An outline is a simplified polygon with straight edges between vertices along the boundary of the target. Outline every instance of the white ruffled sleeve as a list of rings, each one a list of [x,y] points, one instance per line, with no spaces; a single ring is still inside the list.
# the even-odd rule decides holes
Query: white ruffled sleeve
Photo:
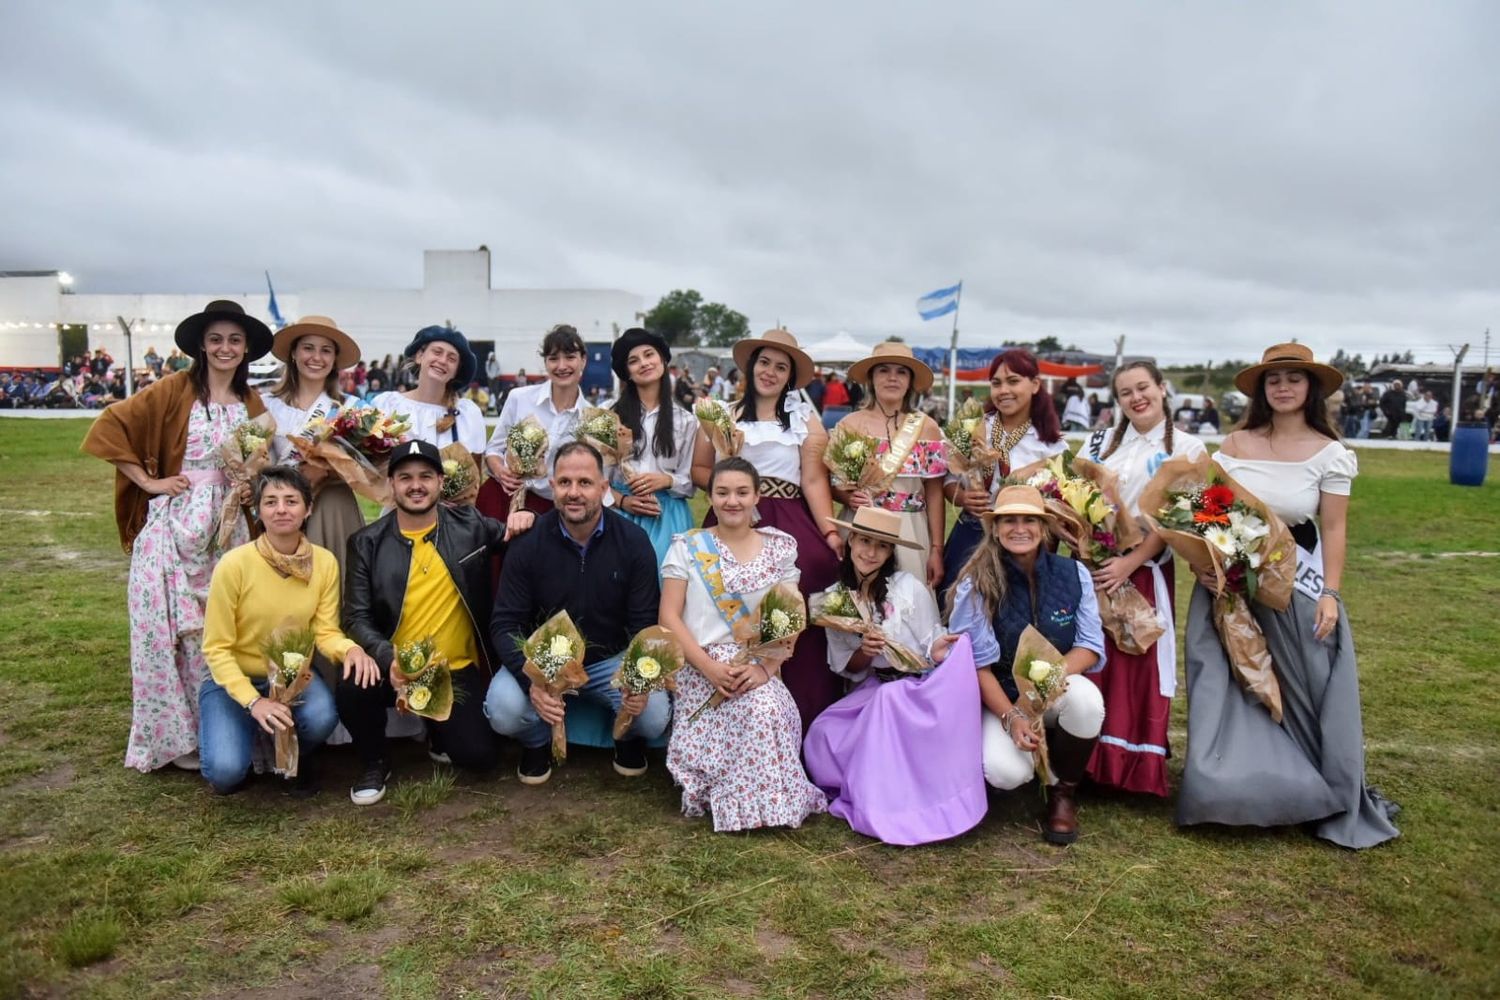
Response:
[[[683,534],[674,535],[661,567],[661,576],[665,579],[689,580],[692,574],[691,557]]]
[[[859,670],[849,670],[848,665],[850,660],[860,647],[862,639],[861,635],[830,629],[825,629],[827,640],[827,653],[829,668],[835,673],[855,683],[862,681],[869,675],[869,669]]]
[[[900,623],[901,639],[930,661],[932,644],[947,632],[941,622],[936,598],[931,589],[913,574],[901,571],[892,578],[891,596],[895,612],[893,619]]]
[[[1320,476],[1319,488],[1321,492],[1333,495],[1348,496],[1352,491],[1352,481],[1358,474],[1358,463],[1356,454],[1349,448],[1341,445],[1336,449],[1330,448],[1331,457]]]
[[[803,444],[809,435],[808,420],[820,420],[811,404],[801,392],[788,394],[786,402],[786,409],[789,417],[790,431],[799,447]]]

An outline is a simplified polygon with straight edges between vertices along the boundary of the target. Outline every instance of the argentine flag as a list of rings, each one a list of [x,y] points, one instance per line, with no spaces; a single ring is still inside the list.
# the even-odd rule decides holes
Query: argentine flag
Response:
[[[931,320],[957,311],[962,287],[962,281],[953,286],[936,290],[928,293],[917,300],[917,309],[922,320]]]
[[[274,291],[268,271],[265,272],[268,287],[269,297],[268,310],[272,318],[277,330],[284,328],[287,324],[280,312],[276,299]]]

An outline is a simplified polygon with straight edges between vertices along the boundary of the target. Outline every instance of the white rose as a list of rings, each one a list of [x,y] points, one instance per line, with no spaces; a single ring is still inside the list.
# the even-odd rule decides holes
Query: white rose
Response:
[[[303,667],[307,660],[306,656],[302,654],[294,652],[284,652],[282,656],[282,664],[287,670],[298,671]]]
[[[1047,681],[1053,673],[1053,665],[1045,661],[1039,660],[1034,660],[1030,663],[1027,675],[1033,684],[1041,684]]]
[[[556,635],[550,640],[548,651],[551,656],[558,659],[571,658],[573,654],[572,643],[566,636]]]
[[[859,457],[864,455],[866,450],[865,443],[858,441],[854,441],[849,443],[846,449],[846,454],[852,457]]]
[[[773,627],[778,633],[787,631],[790,627],[791,621],[787,613],[779,608],[771,612],[770,617],[770,621]]]
[[[661,664],[655,659],[648,656],[643,656],[636,661],[636,672],[644,679],[650,680],[659,676],[661,672]]]

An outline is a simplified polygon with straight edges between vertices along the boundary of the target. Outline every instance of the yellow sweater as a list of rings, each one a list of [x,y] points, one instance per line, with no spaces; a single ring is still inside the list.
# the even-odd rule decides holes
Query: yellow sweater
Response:
[[[213,573],[206,607],[202,650],[214,680],[242,706],[248,706],[258,695],[249,678],[264,678],[267,673],[262,647],[275,631],[284,627],[313,629],[318,651],[333,662],[341,662],[346,652],[357,645],[339,629],[339,573],[336,558],[327,550],[313,544],[313,570],[309,583],[279,575],[257,552],[254,543],[243,544],[223,555]]]

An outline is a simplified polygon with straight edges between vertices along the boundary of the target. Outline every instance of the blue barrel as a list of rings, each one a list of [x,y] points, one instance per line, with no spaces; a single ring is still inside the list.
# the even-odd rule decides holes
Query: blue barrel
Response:
[[[1450,454],[1450,482],[1455,485],[1482,486],[1486,475],[1488,458],[1488,426],[1483,422],[1466,422],[1458,424],[1453,433]]]

